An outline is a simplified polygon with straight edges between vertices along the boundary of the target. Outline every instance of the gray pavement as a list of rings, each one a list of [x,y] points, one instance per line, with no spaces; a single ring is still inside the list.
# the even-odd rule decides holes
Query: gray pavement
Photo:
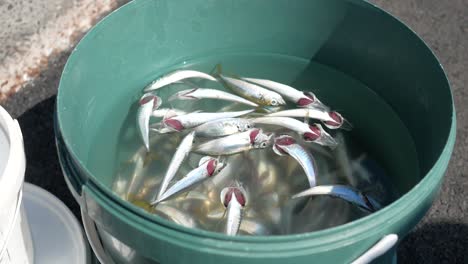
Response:
[[[465,86],[468,82],[468,1],[460,0],[441,1],[431,0],[396,0],[392,1],[376,0],[374,2],[399,18],[419,34],[434,51],[439,58],[447,73],[452,86],[457,113],[458,124],[457,133],[457,143],[440,193],[431,209],[420,224],[406,237],[399,247],[398,256],[400,263],[468,263],[468,154],[468,94],[468,90]],[[24,133],[26,151],[28,162],[26,180],[47,189],[64,201],[78,217],[78,207],[67,190],[57,161],[53,133],[53,111],[57,86],[61,71],[69,54],[65,52],[49,61],[48,69],[40,74],[35,81],[1,104],[14,116],[18,118]]]

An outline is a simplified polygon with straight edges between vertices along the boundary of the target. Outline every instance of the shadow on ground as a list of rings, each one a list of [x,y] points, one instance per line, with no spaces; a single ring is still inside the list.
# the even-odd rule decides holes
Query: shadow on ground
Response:
[[[422,263],[429,264],[434,263],[468,263],[468,225],[461,223],[455,223],[441,222],[422,225],[409,234],[402,242],[398,250],[398,263],[412,263],[410,264]]]
[[[28,182],[46,189],[57,197],[67,205],[80,220],[79,207],[73,197],[67,188],[58,161],[54,135],[53,120],[53,116],[55,104],[55,95],[39,103],[26,111],[17,118],[22,129],[23,135],[27,162],[25,179]]]

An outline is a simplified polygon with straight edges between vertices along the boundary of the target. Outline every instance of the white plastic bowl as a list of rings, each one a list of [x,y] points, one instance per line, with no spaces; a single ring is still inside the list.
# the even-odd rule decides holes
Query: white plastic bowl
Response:
[[[0,106],[0,205],[0,264],[20,263],[23,264],[33,264],[34,253],[32,241],[26,215],[22,202],[22,187],[24,179],[25,167],[25,158],[22,134],[17,121],[12,119],[8,113]]]

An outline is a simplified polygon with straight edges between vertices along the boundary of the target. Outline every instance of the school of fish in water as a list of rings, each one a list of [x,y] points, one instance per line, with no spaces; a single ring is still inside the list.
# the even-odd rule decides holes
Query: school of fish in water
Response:
[[[374,212],[382,207],[375,199],[351,186],[341,185],[316,185],[317,168],[312,153],[301,144],[315,144],[335,148],[338,143],[325,129],[335,129],[352,130],[352,125],[340,114],[324,104],[311,92],[298,90],[292,87],[272,80],[229,76],[222,73],[219,64],[217,73],[209,74],[192,70],[175,70],[160,77],[144,88],[144,93],[138,102],[137,123],[142,145],[150,152],[150,137],[156,137],[160,134],[177,133],[183,136],[166,170],[159,189],[151,195],[150,205],[156,209],[165,207],[165,201],[186,195],[197,186],[210,178],[214,178],[230,165],[226,157],[229,155],[270,148],[279,156],[290,156],[302,167],[307,177],[308,186],[304,186],[304,190],[290,197],[290,199],[304,199],[315,196],[328,196],[344,200],[367,212]],[[224,233],[231,236],[237,235],[242,222],[253,221],[249,219],[243,219],[243,211],[247,203],[253,203],[242,182],[236,181],[225,186],[219,193],[219,203],[226,207],[222,217],[226,217]],[[180,100],[221,100],[250,107],[250,110],[236,111],[202,112],[198,111],[189,113],[175,108],[160,108],[162,100],[158,95],[159,91],[176,83],[186,85],[188,89],[177,92],[168,98],[169,101]],[[173,179],[181,166],[186,160],[190,152],[202,155],[197,167],[187,173],[186,176],[174,183]],[[197,87],[190,79],[201,79],[220,83],[234,93],[230,93],[220,90]],[[292,133],[272,133],[257,127],[257,125],[266,125],[280,128]],[[296,109],[285,109],[287,102],[295,104]],[[151,123],[150,118],[159,118],[161,122]],[[194,145],[195,137],[203,142]],[[321,122],[309,124],[309,119]]]

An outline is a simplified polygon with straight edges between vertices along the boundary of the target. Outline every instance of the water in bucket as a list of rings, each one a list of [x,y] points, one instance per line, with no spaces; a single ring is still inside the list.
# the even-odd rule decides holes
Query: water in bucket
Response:
[[[222,232],[225,220],[224,207],[220,199],[220,190],[239,181],[247,191],[248,199],[239,233],[245,235],[276,235],[309,232],[340,225],[369,214],[346,202],[328,197],[317,197],[300,202],[291,200],[291,196],[308,188],[307,177],[297,162],[289,157],[279,157],[270,149],[256,150],[227,157],[228,166],[219,174],[188,192],[152,208],[147,204],[157,192],[173,154],[184,135],[179,133],[150,135],[151,153],[146,153],[136,127],[136,103],[141,95],[141,90],[136,90],[133,105],[121,105],[117,107],[128,107],[128,114],[121,126],[118,138],[108,136],[106,123],[95,137],[96,145],[109,146],[94,149],[89,155],[88,165],[95,175],[109,175],[107,184],[120,196],[152,213],[188,227]],[[269,79],[290,85],[300,90],[309,90],[315,93],[322,102],[341,113],[354,124],[353,131],[327,130],[341,144],[334,150],[311,143],[299,142],[314,155],[318,172],[317,181],[318,185],[331,184],[351,185],[370,195],[383,205],[389,204],[417,181],[419,173],[414,145],[406,128],[388,104],[364,84],[347,75],[323,65],[300,58],[274,54],[231,54],[222,56],[208,56],[201,59],[189,60],[167,68],[167,72],[180,68],[185,68],[211,72],[218,63],[222,65],[224,73],[248,77]],[[163,99],[163,108],[171,107],[190,112],[201,110],[208,112],[249,109],[243,106],[230,107],[230,103],[208,99],[196,101],[167,101],[168,97],[178,91],[191,88],[182,83],[159,89],[157,94]],[[191,154],[180,167],[172,184],[197,166],[200,155]],[[216,83],[205,81],[196,81],[197,86],[229,90]],[[258,126],[269,132],[282,133],[278,128]],[[166,72],[155,72],[154,78]],[[414,164],[410,169],[401,164]],[[397,146],[391,142],[404,142]],[[141,89],[148,83],[141,82]]]

